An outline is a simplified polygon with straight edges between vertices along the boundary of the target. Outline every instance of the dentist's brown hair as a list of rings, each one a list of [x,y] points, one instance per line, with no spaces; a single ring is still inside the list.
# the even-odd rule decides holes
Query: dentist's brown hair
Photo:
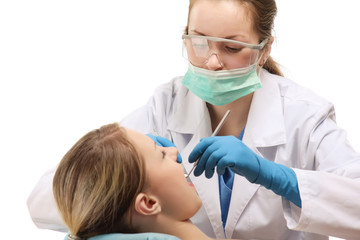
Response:
[[[270,39],[272,36],[272,31],[274,27],[274,23],[275,17],[277,13],[277,8],[275,0],[190,0],[188,15],[188,21],[187,26],[185,31],[186,35],[188,32],[189,20],[192,9],[196,2],[203,1],[232,1],[237,2],[248,8],[250,15],[252,18],[253,26],[255,30],[259,37],[259,43],[265,39]],[[269,57],[263,61],[259,63],[263,68],[267,70],[271,73],[278,75],[283,76],[283,75],[277,63],[273,60],[271,56],[267,56]]]

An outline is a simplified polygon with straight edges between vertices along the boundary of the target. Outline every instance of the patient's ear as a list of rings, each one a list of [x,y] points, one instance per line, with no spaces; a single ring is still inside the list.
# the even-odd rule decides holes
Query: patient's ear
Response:
[[[155,197],[145,193],[139,193],[136,198],[135,201],[135,209],[139,214],[146,215],[155,215],[161,212],[161,207],[158,199]]]

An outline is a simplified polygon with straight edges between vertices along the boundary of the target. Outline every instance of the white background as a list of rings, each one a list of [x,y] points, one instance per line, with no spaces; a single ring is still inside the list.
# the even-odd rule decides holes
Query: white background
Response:
[[[146,102],[158,84],[169,81],[174,76],[183,75],[186,70],[186,62],[181,56],[181,35],[186,23],[188,1],[175,0],[99,1],[57,0],[0,0],[0,187],[1,191],[0,206],[0,232],[14,234],[13,239],[61,239],[64,234],[35,228],[27,211],[26,200],[37,181],[46,170],[55,166],[69,148],[85,133],[104,124],[117,121]],[[338,124],[348,131],[350,140],[355,148],[360,150],[359,80],[358,69],[360,51],[359,42],[360,36],[359,29],[360,17],[357,0],[307,0],[299,1],[277,0],[279,12],[275,27],[275,40],[272,56],[283,65],[287,76],[333,102],[336,108]]]

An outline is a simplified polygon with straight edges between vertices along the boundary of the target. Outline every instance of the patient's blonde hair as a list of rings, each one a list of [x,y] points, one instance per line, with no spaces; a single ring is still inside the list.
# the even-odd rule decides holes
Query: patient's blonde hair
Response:
[[[129,212],[130,207],[133,206],[136,195],[140,192],[144,185],[145,173],[145,168],[142,157],[132,143],[127,137],[125,129],[114,123],[102,127],[90,132],[81,138],[66,154],[61,161],[54,176],[53,185],[54,196],[61,215],[71,234],[84,239],[100,234],[119,232],[134,232],[135,230],[131,228],[131,215]]]

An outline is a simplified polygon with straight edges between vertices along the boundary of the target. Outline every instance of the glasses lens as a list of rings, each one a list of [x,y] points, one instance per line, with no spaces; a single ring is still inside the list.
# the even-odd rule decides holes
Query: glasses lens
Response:
[[[249,66],[257,62],[260,54],[260,50],[256,49],[252,49],[238,42],[220,41],[214,41],[203,37],[199,37],[191,36],[191,38],[185,38],[184,41],[183,52],[183,56],[187,59],[194,65],[200,67],[205,67],[208,60],[212,55],[216,54],[221,61],[226,67],[230,69],[241,68]]]

